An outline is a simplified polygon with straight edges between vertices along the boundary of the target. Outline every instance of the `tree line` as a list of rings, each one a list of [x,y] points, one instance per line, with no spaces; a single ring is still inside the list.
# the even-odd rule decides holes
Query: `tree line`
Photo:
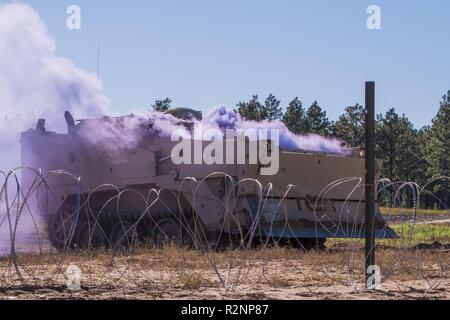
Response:
[[[428,184],[427,191],[420,199],[422,207],[447,209],[450,202],[448,176],[449,178],[450,128],[450,90],[443,96],[439,106],[439,110],[429,125],[417,129],[405,114],[398,114],[395,108],[390,108],[386,113],[377,115],[376,122],[376,157],[384,160],[382,176],[396,182],[414,182],[422,186]],[[349,147],[364,146],[365,134],[365,111],[363,105],[357,104],[346,107],[344,113],[335,121],[330,121],[325,110],[315,101],[306,109],[298,97],[294,98],[286,107],[284,113],[280,100],[271,93],[264,101],[260,101],[259,96],[255,94],[250,100],[237,103],[236,110],[244,119],[256,121],[268,120],[266,121],[282,120],[293,133],[304,135],[313,134],[342,139]],[[158,100],[151,106],[158,111],[165,111],[169,109],[172,101],[168,98],[163,100]],[[411,188],[405,188],[403,199],[410,205],[413,198]],[[392,188],[391,193],[396,192]]]

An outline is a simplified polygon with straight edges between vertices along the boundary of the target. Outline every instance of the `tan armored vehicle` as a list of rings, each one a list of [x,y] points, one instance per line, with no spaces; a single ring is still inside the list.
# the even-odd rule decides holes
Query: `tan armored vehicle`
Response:
[[[171,155],[176,142],[144,129],[139,143],[112,155],[106,146],[94,143],[79,133],[87,126],[120,121],[124,118],[100,118],[75,122],[70,114],[66,113],[68,134],[61,134],[45,131],[45,120],[40,120],[36,128],[23,133],[21,139],[23,166],[39,169],[44,173],[60,170],[68,171],[72,176],[60,171],[45,176],[45,182],[38,188],[36,204],[46,221],[50,240],[55,247],[60,248],[97,246],[114,247],[132,242],[149,240],[157,244],[170,241],[186,244],[206,244],[216,246],[231,243],[248,243],[267,240],[294,239],[306,246],[317,244],[322,246],[326,238],[364,237],[364,160],[359,153],[347,156],[308,152],[300,150],[279,150],[279,172],[273,176],[261,176],[262,164],[174,164]],[[378,210],[374,221],[377,237],[395,237],[395,233],[388,228]],[[189,126],[189,117],[199,117],[199,112],[179,110],[171,113],[180,118],[180,125]],[[23,185],[31,185],[37,178],[29,169],[22,174]],[[376,170],[381,171],[381,161]]]

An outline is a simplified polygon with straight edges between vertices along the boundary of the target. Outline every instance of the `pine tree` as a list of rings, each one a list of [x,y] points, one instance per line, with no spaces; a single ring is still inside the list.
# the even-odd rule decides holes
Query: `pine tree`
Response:
[[[439,110],[436,116],[432,121],[432,126],[429,128],[426,140],[425,153],[425,158],[428,163],[428,173],[431,179],[435,179],[443,177],[447,177],[441,180],[439,184],[435,187],[434,191],[439,199],[447,209],[450,203],[449,194],[449,185],[448,178],[450,175],[449,166],[450,142],[450,89],[441,101]]]
[[[164,112],[168,111],[171,107],[172,100],[168,98],[167,98],[163,100],[156,100],[154,104],[150,107],[152,107],[154,111],[160,112]]]
[[[236,110],[243,118],[247,120],[258,121],[269,120],[269,121],[281,119],[282,115],[282,110],[280,106],[281,101],[277,99],[274,95],[270,94],[268,98],[266,99],[264,105],[259,102],[259,95],[254,95],[252,99],[248,102],[240,102],[237,104],[238,110]]]
[[[326,115],[326,111],[323,111],[321,107],[318,104],[316,100],[307,110],[306,117],[306,129],[307,133],[312,133],[320,135],[325,136],[329,135],[330,123]]]
[[[263,119],[272,121],[273,120],[279,120],[282,118],[283,114],[282,109],[280,106],[281,101],[276,98],[273,94],[271,94],[266,98],[265,103],[263,107],[262,113],[262,117]]]
[[[385,115],[381,114],[377,116],[377,124],[376,128],[377,142],[377,156],[385,161],[383,175],[393,181],[411,181],[418,182],[419,177],[422,175],[425,164],[421,155],[421,137],[419,133],[405,115],[399,116],[396,112],[394,107],[387,111]]]
[[[286,112],[283,117],[283,121],[286,125],[290,131],[296,134],[304,134],[307,132],[306,123],[306,113],[301,102],[297,96],[290,102]]]
[[[432,125],[429,130],[428,141],[426,151],[426,158],[430,164],[429,173],[432,178],[436,178],[446,176],[450,176],[449,167],[450,141],[450,90],[443,98],[443,100],[440,104],[440,108],[436,116],[432,121]]]
[[[261,114],[262,106],[260,102],[259,101],[259,96],[255,94],[249,102],[240,102],[237,104],[238,110],[234,110],[237,112],[241,115],[241,117],[247,120],[255,121],[259,121],[263,119],[261,119]]]
[[[346,142],[349,147],[355,147],[364,145],[365,137],[365,114],[364,107],[357,103],[356,105],[347,107],[344,114],[340,116],[337,122],[332,125],[332,130],[333,136],[341,139]]]

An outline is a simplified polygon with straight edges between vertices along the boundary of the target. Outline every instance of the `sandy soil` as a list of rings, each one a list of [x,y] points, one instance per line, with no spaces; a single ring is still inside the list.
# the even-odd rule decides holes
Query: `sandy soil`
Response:
[[[84,253],[67,255],[18,256],[18,269],[24,279],[19,278],[11,260],[6,258],[0,260],[0,299],[287,299],[450,299],[450,252],[443,250],[402,251],[391,249],[378,252],[378,262],[381,268],[382,278],[381,288],[377,291],[364,291],[362,267],[363,255],[360,249],[347,247],[320,252],[303,252],[294,249],[280,248],[202,254],[175,248],[141,250],[132,254],[117,257],[113,262],[110,255],[99,253],[91,255]],[[80,291],[72,291],[66,286],[68,265],[76,265],[82,270]]]
[[[287,248],[259,248],[246,251],[213,252],[203,253],[176,248],[152,249],[140,249],[112,258],[111,252],[74,252],[63,254],[51,253],[50,245],[43,240],[39,245],[35,235],[18,240],[16,248],[18,255],[15,262],[5,253],[10,251],[10,243],[4,242],[5,247],[0,249],[0,299],[200,299],[347,299],[450,299],[450,250],[445,246],[420,250],[381,248],[377,255],[377,263],[380,267],[382,280],[380,291],[364,291],[363,250],[355,244],[340,244],[322,252],[308,252]],[[68,266],[77,266],[81,272],[81,291],[72,291],[67,288]],[[450,214],[421,216],[417,223],[435,223],[439,220],[449,220]],[[42,255],[23,254],[31,249],[42,250]],[[393,217],[404,222],[406,217]]]

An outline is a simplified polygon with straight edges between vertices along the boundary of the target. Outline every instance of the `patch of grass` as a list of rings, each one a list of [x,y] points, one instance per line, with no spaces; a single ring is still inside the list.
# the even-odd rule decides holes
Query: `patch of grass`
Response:
[[[412,244],[425,243],[432,243],[436,241],[443,243],[447,243],[450,242],[450,225],[440,224],[442,225],[434,224],[417,224],[412,231]],[[392,228],[400,237],[407,238],[410,236],[412,227],[411,225],[393,225]]]
[[[414,209],[408,208],[395,208],[381,207],[380,210],[383,215],[389,215],[389,214],[394,216],[397,215],[411,215],[411,217],[414,213]],[[443,215],[450,214],[450,210],[436,210],[422,209],[418,209],[416,212],[417,215]]]
[[[412,246],[420,243],[429,244],[436,242],[445,243],[450,243],[450,225],[442,224],[416,224],[412,233],[412,240],[410,244]],[[382,245],[396,247],[408,245],[412,226],[408,224],[403,225],[392,225],[390,226],[397,234],[400,238],[399,239],[377,240],[377,245]],[[364,239],[328,239],[326,245],[329,247],[341,244],[354,244],[363,246],[365,241]]]

